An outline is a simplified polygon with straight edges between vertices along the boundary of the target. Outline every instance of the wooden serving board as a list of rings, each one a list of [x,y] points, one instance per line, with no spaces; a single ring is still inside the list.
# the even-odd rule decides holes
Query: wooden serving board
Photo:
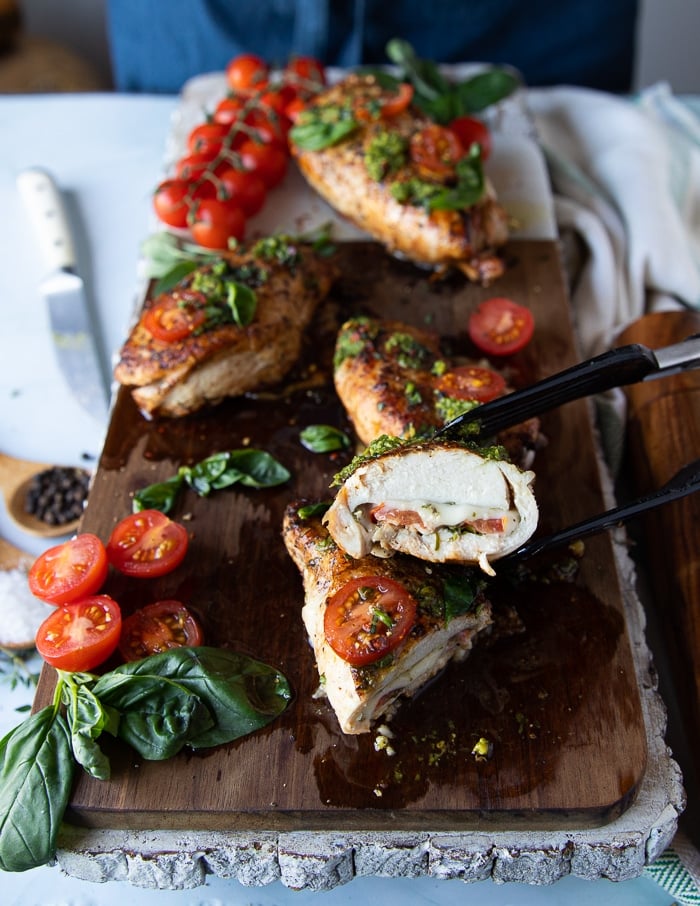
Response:
[[[491,290],[468,285],[459,277],[435,284],[426,272],[390,257],[372,243],[348,243],[338,252],[344,274],[308,339],[306,358],[278,392],[232,401],[180,421],[147,421],[137,412],[127,391],[120,391],[81,529],[106,537],[117,520],[130,512],[132,492],[212,453],[249,444],[270,451],[294,473],[287,487],[259,491],[230,489],[203,500],[188,492],[173,515],[186,522],[192,544],[184,565],[164,579],[139,582],[111,576],[107,588],[127,613],[155,599],[175,597],[187,602],[201,619],[208,643],[246,653],[281,668],[294,688],[294,700],[282,718],[249,738],[199,754],[182,754],[167,762],[145,763],[119,743],[106,744],[114,768],[111,782],[95,782],[82,775],[74,789],[68,819],[92,827],[212,829],[467,829],[526,826],[596,827],[618,816],[632,801],[645,771],[646,736],[611,542],[605,535],[589,540],[576,581],[493,586],[496,606],[516,603],[525,631],[474,651],[464,663],[450,667],[392,719],[394,756],[374,749],[375,733],[346,738],[325,700],[313,697],[319,681],[299,613],[303,602],[301,580],[281,541],[281,520],[285,504],[300,497],[328,499],[330,479],[347,459],[307,452],[297,439],[302,426],[323,423],[350,429],[331,385],[330,362],[336,327],[348,315],[366,312],[433,327],[458,351],[467,352],[467,313],[483,298],[502,293],[532,307],[537,324],[534,342],[512,361],[515,381],[529,382],[577,362],[557,244],[547,241],[512,242],[506,275]],[[588,402],[572,403],[542,418],[549,445],[536,456],[536,491],[541,507],[541,532],[565,526],[603,509]],[[493,758],[480,763],[470,753],[480,736],[493,742]],[[47,703],[54,680],[49,670],[42,678],[37,703]]]

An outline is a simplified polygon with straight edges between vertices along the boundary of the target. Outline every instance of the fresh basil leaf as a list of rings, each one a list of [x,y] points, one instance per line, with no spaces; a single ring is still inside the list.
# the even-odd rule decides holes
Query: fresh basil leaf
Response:
[[[174,756],[191,738],[195,738],[215,725],[211,712],[197,695],[182,685],[160,675],[149,673],[131,676],[118,669],[100,677],[95,685],[94,692],[102,702],[120,711],[118,736],[130,745],[146,760],[162,760]]]
[[[301,506],[297,509],[297,514],[303,521],[311,518],[323,516],[329,508],[331,504],[328,502],[320,502]]]
[[[250,324],[254,317],[257,306],[257,298],[255,292],[244,284],[233,281],[226,281],[227,297],[227,304],[230,310],[235,324],[240,327],[244,327]]]
[[[277,460],[270,454],[265,451],[251,448],[230,451],[230,467],[241,473],[239,480],[244,486],[259,488],[264,488],[276,486],[283,484],[291,478],[291,473]]]
[[[195,748],[203,748],[230,742],[263,727],[282,713],[291,700],[291,692],[286,678],[271,666],[246,656],[222,649],[197,647],[193,648],[178,648],[119,666],[114,672],[135,677],[142,674],[167,676],[179,685],[187,688],[204,702],[215,719],[214,725],[203,729],[196,735],[188,734],[187,744]]]
[[[389,60],[402,69],[406,80],[412,84],[418,97],[428,100],[432,100],[449,90],[449,84],[433,61],[420,59],[407,41],[400,39],[391,39],[386,46],[386,52]]]
[[[305,448],[312,452],[319,453],[332,452],[349,448],[351,444],[349,437],[342,431],[334,426],[324,425],[309,425],[300,432],[300,441]]]
[[[482,584],[480,579],[475,574],[474,570],[465,569],[446,573],[443,579],[444,609],[444,616],[447,624],[456,617],[467,613],[473,609],[476,598]]]
[[[132,512],[140,512],[146,509],[155,509],[167,514],[171,512],[174,507],[179,492],[185,480],[185,475],[180,473],[169,478],[162,482],[156,483],[136,491],[133,496],[132,503]]]
[[[334,145],[345,139],[355,131],[358,125],[356,120],[349,115],[333,121],[325,121],[316,116],[307,122],[301,121],[290,130],[289,137],[296,146],[302,150],[315,151],[321,150]]]
[[[483,196],[485,185],[481,155],[478,145],[473,145],[469,152],[456,164],[457,182],[454,186],[446,187],[428,198],[427,206],[430,211],[443,209],[458,210],[465,210],[474,204]]]
[[[461,112],[457,115],[477,113],[482,111],[488,107],[501,101],[513,94],[519,88],[519,80],[513,73],[507,70],[494,67],[471,77],[455,86],[455,91]]]
[[[196,270],[199,265],[194,261],[180,261],[167,271],[156,283],[153,290],[155,296],[171,291],[184,277]]]
[[[106,781],[110,776],[110,766],[109,761],[96,742],[103,730],[108,729],[115,736],[118,728],[118,716],[112,709],[108,709],[94,694],[86,683],[75,683],[69,673],[62,673],[63,679],[62,696],[66,709],[67,719],[71,735],[71,743],[74,758],[91,777]]]
[[[0,742],[0,869],[7,871],[24,871],[49,862],[55,853],[57,836],[71,791],[75,769],[70,740],[70,734],[66,720],[50,705],[37,712],[8,733]]]

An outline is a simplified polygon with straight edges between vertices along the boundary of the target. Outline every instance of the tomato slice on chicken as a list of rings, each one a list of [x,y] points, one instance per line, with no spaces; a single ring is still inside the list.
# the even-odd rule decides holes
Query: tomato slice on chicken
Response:
[[[158,510],[149,509],[131,514],[119,522],[115,527],[106,546],[107,555],[110,563],[118,570],[128,576],[149,578],[162,576],[172,571],[182,562],[188,549],[189,539],[186,529]]]
[[[133,661],[177,647],[197,646],[202,644],[203,634],[200,625],[190,611],[178,600],[162,600],[141,608],[123,621],[119,645],[119,650],[125,661]]]
[[[471,365],[466,365],[453,368],[436,379],[435,388],[441,393],[454,399],[465,400],[472,400],[481,403],[487,402],[500,396],[505,392],[506,384],[504,377],[496,371],[484,367]]]
[[[98,537],[90,533],[82,533],[69,540],[53,547],[41,554],[33,563],[28,574],[28,583],[32,594],[44,601],[55,605],[66,604],[94,594],[99,590],[106,578],[108,570],[108,560],[104,545]]]
[[[415,623],[418,604],[401,583],[385,577],[367,576],[352,579],[329,599],[324,616],[324,634],[331,648],[344,660],[354,666],[368,665],[380,659],[397,648],[406,637]]]
[[[119,641],[122,623],[120,607],[116,601],[107,595],[89,596],[79,601],[58,606],[40,626],[35,637],[36,648],[46,662],[58,669],[79,672],[90,671],[104,662],[115,650]]]
[[[411,159],[420,170],[433,177],[441,179],[446,179],[454,176],[456,164],[464,155],[465,151],[457,135],[447,128],[436,124],[431,124],[413,135],[410,140],[409,151]]]
[[[164,296],[153,304],[146,312],[144,316],[144,326],[154,338],[167,343],[180,342],[205,324],[206,316],[204,305],[204,297],[200,294],[193,294],[192,298],[182,297]]]
[[[469,337],[476,347],[488,355],[510,355],[524,348],[531,339],[534,332],[534,317],[529,309],[505,297],[493,297],[479,304],[470,316],[468,326]]]

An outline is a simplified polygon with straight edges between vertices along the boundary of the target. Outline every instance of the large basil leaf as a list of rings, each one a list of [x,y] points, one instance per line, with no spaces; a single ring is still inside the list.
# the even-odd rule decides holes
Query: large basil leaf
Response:
[[[70,734],[66,721],[52,706],[47,706],[21,723],[0,741],[0,869],[7,871],[24,871],[50,861],[55,853],[56,839],[71,790],[75,767],[71,751]]]
[[[86,682],[80,680],[86,675],[63,673],[62,697],[67,709],[66,713],[71,736],[71,742],[74,758],[91,777],[106,781],[110,776],[110,766],[109,761],[100,748],[96,741],[105,729],[116,736],[119,720],[118,715],[111,709],[107,708],[94,694],[87,682],[95,682],[93,676]]]
[[[202,646],[194,648],[178,648],[118,667],[113,673],[134,676],[154,673],[167,676],[197,695],[207,706],[215,718],[215,725],[201,730],[197,735],[188,735],[187,744],[194,748],[203,748],[230,742],[263,727],[284,711],[292,697],[286,678],[272,667],[246,656],[229,651]]]
[[[135,663],[146,664],[147,669],[141,674],[132,675],[119,668],[101,677],[94,686],[94,693],[102,702],[118,710],[121,715],[118,728],[118,736],[130,745],[146,760],[162,760],[171,757],[181,750],[186,743],[214,725],[212,714],[198,696],[183,685],[148,669],[150,658]]]

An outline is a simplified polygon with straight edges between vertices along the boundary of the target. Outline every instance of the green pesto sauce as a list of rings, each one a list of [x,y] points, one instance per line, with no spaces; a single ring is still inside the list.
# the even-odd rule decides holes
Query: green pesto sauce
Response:
[[[433,353],[408,333],[396,331],[389,336],[385,343],[386,351],[394,354],[397,362],[402,368],[419,369],[432,358]]]
[[[376,181],[380,181],[400,169],[406,162],[408,154],[408,141],[398,133],[382,130],[373,137],[365,152],[364,158],[365,166],[370,177]]]

